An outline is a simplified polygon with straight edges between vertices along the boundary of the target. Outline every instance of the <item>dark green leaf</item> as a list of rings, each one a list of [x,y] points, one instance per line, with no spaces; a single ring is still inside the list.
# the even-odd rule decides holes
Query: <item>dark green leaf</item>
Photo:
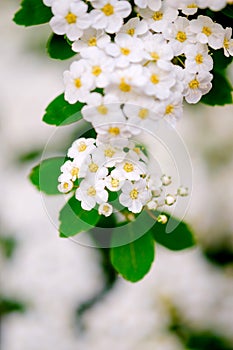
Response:
[[[111,261],[115,269],[126,279],[132,282],[136,282],[140,280],[147,274],[151,267],[154,257],[155,252],[154,245],[153,237],[150,233],[146,233],[140,238],[129,243],[125,245],[120,246],[111,248]],[[134,233],[130,229],[131,225],[125,225],[129,227],[128,234],[130,237],[128,238],[134,237]]]
[[[59,229],[61,237],[68,237],[73,236],[79,233],[87,231],[96,226],[96,225],[100,218],[98,212],[94,209],[90,211],[83,210],[79,201],[73,196],[65,205],[60,212],[59,218],[60,222],[60,227]]]
[[[57,188],[58,184],[58,178],[60,174],[60,168],[64,162],[65,157],[55,157],[57,158],[52,158],[44,160],[38,165],[32,169],[31,173],[30,173],[29,177],[31,181],[37,188],[39,190],[47,194],[52,195],[57,194],[61,194],[58,190]]]
[[[163,224],[156,222],[150,231],[153,235],[156,242],[171,250],[176,251],[181,250],[195,246],[195,240],[191,231],[187,224],[177,219],[166,214],[168,218],[167,224]]]
[[[215,71],[214,73],[214,77],[212,81],[212,88],[209,93],[203,96],[201,100],[201,102],[205,103],[205,104],[213,106],[217,105],[221,105],[222,106],[226,104],[232,104],[232,86],[231,84],[225,76],[225,75]]]
[[[221,74],[223,74],[223,72],[228,66],[228,65],[232,63],[233,59],[233,57],[226,57],[224,54],[224,53],[223,49],[219,49],[221,50],[217,50],[213,51],[212,56],[212,57],[214,61],[214,71],[218,71]]]
[[[24,312],[25,310],[25,306],[19,302],[15,300],[13,300],[6,298],[0,297],[0,316],[1,316],[14,312]]]
[[[233,18],[233,5],[227,5],[222,11],[222,13],[228,17]]]
[[[57,97],[50,103],[46,109],[46,113],[43,117],[43,121],[48,124],[52,125],[61,126],[70,124],[78,121],[83,118],[82,117],[80,111],[84,105],[83,103],[78,102],[74,104],[69,104],[64,98],[64,94],[62,94]]]
[[[20,9],[15,15],[13,19],[15,23],[19,25],[30,26],[37,25],[49,22],[52,16],[52,13],[50,8],[44,5],[42,0],[23,0],[21,3],[21,7]]]
[[[16,246],[16,240],[12,237],[4,237],[0,236],[0,248],[2,248],[2,250],[6,258],[11,258],[15,250]]]
[[[56,59],[65,60],[72,57],[77,54],[72,50],[72,49],[70,45],[67,41],[64,36],[60,35],[52,34],[49,39],[47,43],[47,51],[50,57]]]

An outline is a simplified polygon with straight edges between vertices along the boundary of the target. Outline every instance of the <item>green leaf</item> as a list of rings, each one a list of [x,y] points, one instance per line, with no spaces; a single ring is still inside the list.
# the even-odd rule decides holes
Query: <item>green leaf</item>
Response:
[[[49,22],[52,16],[52,13],[50,8],[44,5],[42,0],[23,0],[21,3],[21,7],[20,9],[15,15],[13,19],[15,23],[19,25],[30,26],[37,25]]]
[[[151,267],[154,257],[155,253],[153,237],[150,233],[146,233],[140,238],[125,245],[120,246],[111,248],[111,261],[115,269],[127,280],[132,282],[136,282],[140,280],[147,274]],[[133,237],[134,233],[129,229],[128,231],[128,235]],[[130,229],[130,225],[125,225],[128,226]]]
[[[0,296],[0,317],[10,313],[17,312],[24,312],[25,310],[25,305],[24,305],[16,300],[13,300],[6,298]]]
[[[224,74],[224,72],[223,72],[228,66],[228,65],[232,63],[233,59],[233,57],[232,56],[228,57],[225,56],[224,53],[223,49],[219,49],[221,50],[216,50],[212,52],[212,56],[214,63],[214,72],[216,71],[220,73],[220,74]]]
[[[156,221],[154,225],[150,230],[156,242],[173,251],[177,251],[189,248],[195,246],[195,240],[193,235],[188,225],[180,220],[169,215],[165,214],[168,218],[167,224],[163,224]]]
[[[32,169],[32,170],[29,176],[30,181],[36,186],[38,190],[50,195],[61,194],[58,190],[57,188],[58,184],[58,178],[60,174],[60,168],[64,162],[65,157],[55,157],[57,158],[52,158],[44,160],[38,165]]]
[[[225,75],[217,71],[214,72],[214,77],[212,81],[212,88],[209,93],[203,96],[201,100],[204,104],[205,104],[213,106],[218,105],[222,106],[226,104],[232,104],[233,100],[232,99],[232,86],[230,82],[228,80]]]
[[[83,118],[80,112],[80,111],[84,105],[83,103],[78,102],[74,104],[69,104],[64,98],[64,94],[62,94],[57,97],[50,103],[46,109],[46,113],[43,117],[43,121],[48,124],[51,125],[61,126],[70,124],[78,121]]]
[[[15,238],[11,237],[4,237],[0,236],[0,248],[2,248],[2,250],[6,258],[10,258],[12,257],[15,250],[17,244]]]
[[[76,52],[73,51],[70,45],[67,41],[64,36],[60,35],[52,34],[48,40],[47,45],[47,51],[50,57],[56,59],[65,60],[74,56],[75,54],[76,56]]]
[[[70,237],[82,232],[85,232],[96,226],[97,222],[99,221],[100,217],[98,213],[95,209],[88,211],[83,210],[79,201],[73,196],[65,205],[60,212],[59,218],[60,222],[60,226],[59,230],[61,237]]]
[[[227,5],[222,11],[222,13],[228,17],[233,18],[233,5]]]

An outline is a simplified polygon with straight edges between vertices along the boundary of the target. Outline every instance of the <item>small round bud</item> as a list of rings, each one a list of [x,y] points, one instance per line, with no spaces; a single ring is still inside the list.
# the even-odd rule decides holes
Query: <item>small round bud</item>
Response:
[[[173,205],[176,201],[176,198],[173,196],[169,194],[168,194],[165,199],[165,204],[169,206]]]
[[[163,185],[166,186],[170,185],[172,181],[171,177],[164,174],[163,176],[162,174],[161,180]]]
[[[132,222],[133,221],[135,220],[135,215],[131,213],[130,212],[127,216],[127,219]]]
[[[157,221],[162,224],[166,224],[168,220],[167,216],[162,214],[158,216]]]
[[[183,186],[179,187],[177,191],[177,195],[184,197],[184,196],[188,196],[188,188],[186,187],[181,187]]]

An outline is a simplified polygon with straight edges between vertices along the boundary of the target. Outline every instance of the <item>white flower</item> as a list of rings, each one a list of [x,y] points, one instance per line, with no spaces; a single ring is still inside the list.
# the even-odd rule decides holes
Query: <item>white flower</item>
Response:
[[[52,6],[53,2],[57,1],[55,0],[43,0],[43,3],[47,6]]]
[[[73,187],[73,182],[69,180],[61,182],[58,186],[58,190],[62,193],[68,193]]]
[[[171,93],[168,99],[160,101],[161,102],[157,103],[157,107],[156,111],[158,115],[168,121],[171,125],[175,126],[176,122],[183,114],[183,97],[181,94],[177,93],[173,92],[175,93]]]
[[[61,35],[66,34],[69,39],[73,41],[79,38],[83,35],[83,30],[89,27],[91,24],[90,16],[87,12],[88,6],[83,2],[79,0],[65,0],[59,1],[60,0],[52,2],[52,11],[54,15],[50,21],[50,25],[54,33]]]
[[[144,87],[148,81],[145,75],[145,68],[138,64],[132,64],[126,69],[116,69],[113,73],[111,77],[111,82],[105,90],[106,93],[114,94],[118,99],[119,102],[121,103],[130,101],[135,100],[135,95],[143,93]]]
[[[183,0],[180,6],[180,8],[183,14],[185,14],[187,16],[193,15],[197,12],[198,8],[198,4],[197,1],[193,0]]]
[[[135,135],[139,134],[140,133],[145,130],[153,133],[156,130],[157,126],[158,116],[155,111],[156,104],[153,98],[147,97],[140,97],[142,98],[135,103],[137,104],[125,104],[123,108],[123,110],[127,118],[128,118],[127,123],[129,130]]]
[[[188,72],[192,73],[201,72],[199,73],[204,73],[212,70],[213,68],[213,61],[212,57],[208,54],[208,46],[204,44],[198,44],[194,45],[190,45],[186,46],[185,51],[186,60],[185,61],[185,68],[186,68]]]
[[[106,47],[106,51],[110,56],[114,57],[115,66],[123,68],[127,67],[130,63],[130,62],[134,63],[138,63],[141,62],[144,57],[143,46],[143,42],[141,39],[122,33],[120,33],[116,35],[116,36],[113,43],[109,43]]]
[[[81,201],[81,206],[84,210],[88,210],[88,211],[94,208],[97,202],[99,204],[107,202],[108,198],[108,192],[104,189],[105,185],[105,182],[101,180],[97,181],[88,181],[84,179],[75,193],[75,197],[80,201]]]
[[[209,72],[204,73],[206,74],[193,74],[187,73],[186,77],[185,78],[185,82],[186,86],[185,87],[184,94],[185,98],[188,103],[196,103],[201,99],[202,95],[203,95],[209,92],[212,86],[211,81],[213,77]]]
[[[86,159],[85,160],[84,167],[86,171],[86,179],[89,178],[97,179],[102,179],[106,177],[108,172],[106,168],[104,167],[102,167],[102,163],[95,159],[93,159],[91,155],[88,155]]]
[[[138,155],[134,152],[129,152],[126,157],[125,160],[117,164],[116,165],[115,170],[115,174],[119,174],[119,176],[123,176],[124,178],[129,180],[132,181],[136,181],[140,179],[141,175],[145,176],[146,174],[146,167],[144,162],[138,160]]]
[[[92,123],[94,127],[116,122],[122,122],[126,121],[121,108],[121,104],[116,101],[116,96],[105,94],[103,97],[101,94],[93,92],[88,100],[88,104],[82,108],[82,114],[84,119]]]
[[[211,10],[215,11],[219,11],[225,7],[227,5],[227,1],[225,0],[209,0],[207,1],[208,5],[206,7],[208,6]],[[203,6],[202,5],[202,0],[198,0],[199,4],[199,7]]]
[[[110,216],[112,214],[113,210],[112,204],[111,206],[109,203],[103,203],[101,204],[100,205],[98,209],[98,213],[101,215],[104,215],[106,217]]]
[[[231,56],[233,56],[233,45],[232,32],[232,28],[226,28],[225,31],[224,41],[223,43],[224,55],[228,57]]]
[[[104,29],[108,33],[116,33],[121,27],[123,23],[123,18],[127,18],[131,11],[131,6],[129,2],[121,0],[122,1],[116,0],[99,0],[92,3],[92,4],[95,9],[90,12],[90,14],[92,21],[92,26],[96,29]]]
[[[144,43],[145,57],[146,59],[157,63],[158,67],[165,70],[171,70],[172,68],[171,60],[174,57],[172,48],[171,47],[165,40],[162,35],[158,34],[154,35],[150,34],[144,38]]]
[[[81,55],[84,58],[87,65],[87,74],[89,74],[88,78],[84,78],[88,80],[92,80],[92,88],[99,87],[99,88],[103,88],[107,86],[109,82],[110,77],[114,67],[113,60],[113,59],[106,55],[103,51],[96,47],[93,47],[88,50],[83,51]]]
[[[160,99],[165,99],[169,97],[170,93],[170,88],[174,85],[176,81],[174,75],[171,71],[166,71],[161,69],[154,63],[150,63],[146,68],[146,75],[148,79],[148,82],[144,89],[145,93],[152,97],[152,95]]]
[[[59,176],[58,180],[61,182],[68,181],[66,180],[74,181],[79,178],[81,178],[85,176],[86,175],[86,171],[83,169],[82,165],[83,159],[76,158],[74,161],[69,161],[71,160],[66,161],[61,167],[61,172],[63,173]]]
[[[148,7],[152,10],[154,11],[158,11],[160,8],[162,3],[161,0],[135,0],[135,4],[140,8],[144,8]]]
[[[133,183],[130,181],[126,181],[122,188],[122,192],[119,197],[119,202],[123,205],[128,208],[128,210],[134,213],[140,213],[144,205],[150,200],[151,196],[151,191],[147,189],[147,185],[145,180],[141,179],[140,180]]]
[[[210,17],[200,15],[196,20],[194,20],[190,21],[189,29],[196,37],[196,41],[197,41],[203,44],[207,44],[214,49],[219,49],[223,47],[224,35],[224,30],[220,24],[216,23],[214,23]]]
[[[117,147],[123,147],[127,145],[129,137],[133,136],[132,135],[128,129],[127,126],[126,121],[125,123],[121,123],[117,122],[119,123],[114,123],[102,125],[96,127],[96,130],[98,134],[97,139],[97,143],[109,143],[114,146]]]
[[[98,145],[98,147],[92,153],[92,157],[93,161],[106,167],[113,167],[118,163],[122,161],[125,157],[125,153],[122,148],[118,147],[114,147],[113,145],[106,143],[105,143]]]
[[[120,33],[124,33],[132,36],[133,37],[141,36],[147,33],[148,29],[148,26],[146,22],[147,21],[141,20],[137,17],[133,17],[122,26],[119,32]]]
[[[80,138],[73,142],[72,146],[69,149],[67,154],[69,158],[73,158],[76,159],[77,157],[79,162],[83,161],[87,156],[89,154],[97,147],[94,144],[96,140],[91,138],[85,139],[87,138]]]
[[[82,59],[81,60],[73,62],[70,67],[70,71],[65,71],[63,75],[64,79],[65,89],[65,98],[70,104],[74,104],[78,101],[82,102],[86,102],[88,98],[91,89],[93,89],[94,85],[93,79],[91,78],[89,73],[87,70],[87,62]]]
[[[84,32],[81,38],[75,41],[72,45],[72,50],[76,52],[80,52],[82,54],[83,51],[87,50],[92,47],[97,47],[102,49],[104,48],[106,44],[110,42],[110,37],[101,30],[97,30],[93,28],[89,28],[84,31]]]
[[[171,7],[166,5],[166,3],[163,3],[162,7],[156,11],[152,11],[152,10],[148,8],[144,9],[139,9],[139,13],[142,17],[147,23],[149,28],[156,32],[162,32],[166,28],[168,24],[173,22],[177,17],[179,12],[175,9]]]
[[[194,35],[189,31],[190,22],[189,20],[183,17],[178,17],[178,19],[173,23],[168,26],[165,29],[163,33],[165,39],[169,40],[169,42],[172,47],[175,56],[177,56],[183,53],[186,45],[192,43]]]
[[[125,182],[125,178],[122,174],[115,170],[113,170],[110,175],[106,177],[105,182],[106,186],[110,191],[115,192],[119,191],[121,189]]]

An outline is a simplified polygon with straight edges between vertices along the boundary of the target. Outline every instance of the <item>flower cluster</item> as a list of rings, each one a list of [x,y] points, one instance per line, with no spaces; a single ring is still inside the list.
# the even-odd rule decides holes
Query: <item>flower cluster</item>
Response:
[[[145,206],[150,210],[154,210],[165,205],[172,206],[176,201],[176,196],[187,196],[187,188],[180,187],[175,195],[166,194],[164,188],[171,184],[171,178],[165,175],[160,177],[151,171],[147,156],[143,152],[134,142],[130,141],[124,146],[97,142],[92,138],[81,138],[74,141],[67,154],[69,159],[62,165],[58,188],[63,193],[67,193],[74,189],[76,199],[80,201],[83,209],[88,211],[94,208],[98,203],[98,211],[100,215],[110,216],[113,211],[113,205],[108,202],[110,193],[116,193],[120,204],[125,208],[134,213],[140,213]]]
[[[78,101],[85,103],[85,110],[89,107],[96,107],[99,116],[105,120],[105,104],[115,101],[126,106],[124,113],[128,110],[127,105],[134,105],[139,106],[139,113],[134,113],[134,120],[143,126],[149,121],[153,121],[155,116],[159,118],[165,118],[174,123],[182,114],[182,103],[184,98],[189,103],[197,103],[203,95],[209,92],[211,88],[213,61],[211,54],[212,50],[223,49],[226,56],[233,55],[232,28],[224,28],[209,17],[196,14],[199,8],[203,9],[208,7],[215,11],[221,9],[232,1],[217,0],[136,0],[131,2],[123,0],[92,0],[87,3],[81,0],[44,0],[45,5],[51,6],[54,15],[50,22],[52,30],[57,34],[66,35],[69,40],[73,42],[72,49],[78,53],[77,60],[72,63],[70,69],[64,72],[65,94],[65,99],[72,104]],[[116,114],[110,113],[113,118]]]
[[[217,12],[233,1],[219,0],[92,0],[87,2],[82,0],[43,0],[46,5],[51,7],[53,16],[49,22],[54,33],[65,36],[72,44],[72,50],[78,54],[68,70],[64,72],[65,100],[72,104],[79,102],[84,104],[81,112],[84,119],[92,124],[97,134],[97,139],[78,139],[68,152],[69,161],[63,165],[59,188],[61,192],[69,193],[78,179],[82,179],[76,192],[76,198],[80,200],[84,209],[91,210],[97,203],[101,214],[110,215],[113,207],[107,203],[109,191],[121,191],[119,198],[120,203],[136,214],[146,205],[151,208],[155,208],[159,202],[154,195],[154,177],[150,175],[148,164],[142,152],[136,153],[130,145],[131,138],[145,130],[155,134],[159,119],[164,119],[173,124],[180,118],[183,112],[183,99],[192,104],[196,103],[211,90],[213,62],[212,51],[222,49],[225,56],[233,56],[232,28],[225,28],[198,10],[208,8]],[[114,154],[114,161],[105,153]]]

